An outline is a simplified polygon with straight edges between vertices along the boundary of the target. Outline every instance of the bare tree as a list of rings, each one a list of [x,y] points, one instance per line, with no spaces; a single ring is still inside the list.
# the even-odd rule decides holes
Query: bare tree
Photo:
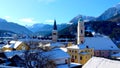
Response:
[[[35,52],[28,51],[26,52],[25,53],[25,67],[28,68],[55,68],[56,66],[55,62],[54,61],[50,59],[51,55],[44,55],[44,52],[42,51],[38,51],[40,52],[36,51],[37,52],[34,51]]]

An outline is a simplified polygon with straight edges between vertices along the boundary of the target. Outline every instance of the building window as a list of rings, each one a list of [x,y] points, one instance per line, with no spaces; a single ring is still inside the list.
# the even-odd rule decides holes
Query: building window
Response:
[[[75,59],[77,59],[77,56],[75,56]]]
[[[99,54],[99,52],[96,53]]]
[[[102,55],[104,55],[104,52],[102,52]]]
[[[74,58],[73,54],[72,56],[72,60]]]
[[[82,60],[82,56],[80,56],[80,60]]]
[[[71,50],[68,51],[71,52]]]
[[[77,51],[74,52],[77,53]]]
[[[73,49],[72,52],[74,52]]]
[[[116,52],[113,52],[113,54],[116,54]]]
[[[87,55],[86,58],[87,60]]]
[[[91,56],[92,58],[92,55]]]

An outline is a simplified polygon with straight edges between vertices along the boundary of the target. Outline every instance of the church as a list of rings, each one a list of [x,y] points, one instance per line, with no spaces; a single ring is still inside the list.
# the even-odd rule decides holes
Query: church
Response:
[[[93,37],[85,37],[85,29],[84,22],[82,18],[82,17],[78,20],[77,33],[77,44],[72,44],[68,46],[70,47],[67,47],[69,55],[71,56],[71,62],[75,62],[77,63],[84,64],[93,56],[101,57],[110,58],[112,54],[116,54],[116,53],[120,52],[119,48],[115,45],[109,37],[100,35],[93,35]]]
[[[89,47],[89,46],[84,44],[85,41],[86,43],[85,38],[85,30],[84,23],[82,17],[78,20],[77,33],[77,45],[72,44],[71,46],[67,47],[68,51],[69,55],[70,53],[71,58],[71,62],[80,63],[81,64],[85,64],[94,54],[94,49]]]

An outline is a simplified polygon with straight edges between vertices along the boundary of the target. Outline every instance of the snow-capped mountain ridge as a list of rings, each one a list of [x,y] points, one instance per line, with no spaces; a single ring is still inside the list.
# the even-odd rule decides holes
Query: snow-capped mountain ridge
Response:
[[[106,20],[118,14],[120,14],[120,3],[108,9],[102,14],[96,19],[98,20]]]

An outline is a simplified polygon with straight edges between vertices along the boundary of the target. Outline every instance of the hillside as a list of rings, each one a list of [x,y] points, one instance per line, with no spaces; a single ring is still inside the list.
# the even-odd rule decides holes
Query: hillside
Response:
[[[107,20],[114,22],[120,22],[120,14],[118,14],[114,16]]]
[[[33,32],[34,32],[35,35],[39,35],[46,36],[51,34],[53,27],[53,25],[45,24],[44,24],[38,23],[40,24],[34,24],[34,25],[30,27],[26,27]],[[69,25],[65,24],[57,24],[58,31],[59,31],[67,27]]]
[[[0,30],[10,31],[18,34],[22,34],[31,35],[33,33],[25,27],[12,22],[7,22],[6,20],[2,19],[0,19]]]
[[[120,4],[118,4],[114,6],[109,8],[98,17],[97,20],[102,21],[104,21],[110,19],[110,18],[119,14],[120,14]]]

